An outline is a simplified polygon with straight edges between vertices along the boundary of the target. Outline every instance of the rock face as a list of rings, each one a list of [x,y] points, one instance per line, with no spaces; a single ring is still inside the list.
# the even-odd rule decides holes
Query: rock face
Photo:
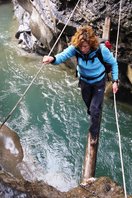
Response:
[[[117,33],[119,18],[119,12],[120,14],[120,23],[118,47],[118,60],[119,66],[120,88],[116,98],[122,98],[122,90],[125,90],[128,96],[131,100],[125,101],[132,103],[132,84],[132,66],[131,68],[132,60],[131,58],[132,54],[132,7],[131,0],[124,0],[121,5],[119,0],[102,0],[101,2],[97,0],[84,0],[80,1],[74,13],[62,34],[61,37],[56,44],[52,50],[54,44],[68,20],[70,15],[72,12],[78,1],[76,0],[13,0],[14,8],[14,13],[17,18],[19,22],[18,30],[15,36],[22,48],[30,52],[34,51],[42,55],[47,54],[50,52],[54,54],[60,51],[67,46],[69,42],[71,37],[74,33],[77,27],[81,25],[87,24],[93,26],[97,34],[101,37],[103,32],[103,28],[105,17],[109,16],[111,21],[110,37],[110,41],[113,47],[113,53],[116,48]],[[69,62],[68,65],[74,65]],[[120,6],[121,8],[121,14],[120,11]]]

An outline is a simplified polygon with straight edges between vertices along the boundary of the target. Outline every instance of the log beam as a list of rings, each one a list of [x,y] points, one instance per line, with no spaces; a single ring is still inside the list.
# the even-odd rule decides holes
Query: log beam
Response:
[[[97,155],[98,143],[98,139],[97,142],[95,145],[91,145],[91,135],[92,134],[88,133],[87,142],[85,156],[84,162],[83,171],[82,183],[87,183],[90,178],[95,177],[95,173],[96,163]]]

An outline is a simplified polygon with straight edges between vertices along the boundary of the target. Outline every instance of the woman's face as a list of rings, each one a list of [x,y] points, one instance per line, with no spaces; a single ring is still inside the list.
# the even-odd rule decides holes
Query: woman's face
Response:
[[[79,48],[80,50],[83,54],[87,54],[88,53],[90,49],[90,46],[85,40]]]

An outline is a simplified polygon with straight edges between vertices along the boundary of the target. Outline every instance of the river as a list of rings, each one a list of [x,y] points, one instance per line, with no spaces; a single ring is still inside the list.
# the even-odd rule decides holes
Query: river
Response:
[[[18,134],[25,152],[25,156],[24,159],[32,173],[28,176],[44,181],[62,191],[66,191],[78,185],[80,181],[82,173],[82,166],[84,157],[87,133],[88,132],[89,120],[87,117],[85,106],[81,98],[80,91],[75,82],[76,81],[72,70],[59,66],[47,65],[44,68],[26,94],[22,101],[13,113],[6,124]],[[42,57],[33,54],[29,54],[21,50],[17,45],[17,41],[13,34],[17,29],[16,21],[13,18],[13,9],[11,4],[1,4],[0,7],[0,121],[2,122],[7,115],[12,109],[27,87],[42,64]],[[114,110],[113,102],[111,99],[105,98],[104,103],[101,128],[96,170],[96,177],[107,176],[116,181],[119,185],[123,185],[122,178],[121,162],[120,161],[118,136],[117,131]],[[131,185],[132,181],[132,109],[130,105],[121,103],[117,101],[117,106],[123,156],[127,193],[132,194],[132,189]]]

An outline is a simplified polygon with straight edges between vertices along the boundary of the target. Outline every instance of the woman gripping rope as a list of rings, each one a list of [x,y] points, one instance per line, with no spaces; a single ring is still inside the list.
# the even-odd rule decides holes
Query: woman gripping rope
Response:
[[[77,72],[79,80],[79,83],[83,100],[85,103],[87,108],[87,112],[90,117],[90,124],[89,131],[91,139],[90,143],[94,146],[97,142],[99,135],[101,119],[102,109],[106,80],[106,75],[105,66],[101,62],[97,56],[97,52],[100,48],[103,58],[104,62],[108,63],[111,67],[112,80],[113,84],[112,85],[113,93],[116,93],[118,90],[118,65],[116,60],[113,55],[109,50],[104,44],[100,44],[98,39],[95,34],[91,26],[84,26],[84,27],[80,27],[72,37],[70,46],[69,46],[60,53],[59,53],[53,57],[54,56],[44,56],[43,59],[43,63],[46,64],[52,63],[53,64],[59,64],[64,62],[68,59],[75,56],[77,57]]]

